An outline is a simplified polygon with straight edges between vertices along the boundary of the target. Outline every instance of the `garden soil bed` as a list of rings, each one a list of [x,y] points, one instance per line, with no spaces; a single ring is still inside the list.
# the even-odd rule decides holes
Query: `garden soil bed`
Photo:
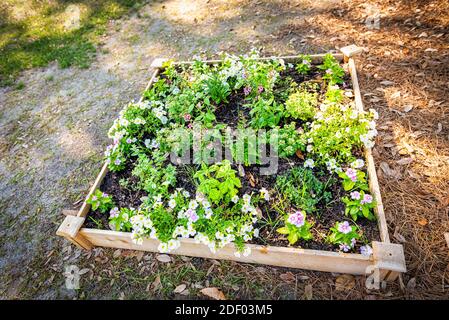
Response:
[[[336,247],[323,241],[322,235],[344,217],[344,205],[340,199],[345,193],[340,183],[336,182],[331,185],[330,191],[334,200],[329,204],[317,203],[317,214],[309,215],[314,223],[312,231],[315,239],[308,241],[301,240],[291,247],[320,250],[336,251]],[[141,203],[141,198],[147,195],[137,187],[137,179],[131,175],[134,166],[134,162],[128,164],[124,171],[116,172],[108,172],[100,186],[100,190],[112,196],[114,202],[120,207],[132,207],[137,208]],[[286,159],[279,158],[278,170],[276,175],[259,175],[259,165],[243,166],[245,174],[241,179],[242,183],[241,192],[257,194],[262,187],[269,189],[276,183],[276,177],[285,173],[293,167],[303,165],[303,160],[294,156]],[[241,91],[235,91],[230,95],[228,103],[219,105],[215,112],[217,123],[223,123],[232,129],[236,129],[239,122],[250,120],[249,109],[245,106],[246,102],[244,95]],[[289,246],[287,239],[273,230],[259,223],[256,227],[260,228],[260,237],[248,242],[255,244],[277,246]],[[289,77],[299,85],[305,81],[311,81],[318,84],[323,95],[326,90],[316,65],[306,77],[291,69],[280,74],[283,79]],[[108,214],[104,214],[90,209],[84,227],[109,230]],[[357,223],[364,237],[371,241],[380,241],[379,230],[376,221],[371,221],[361,218]],[[177,166],[177,185],[194,194],[195,190],[194,181],[188,175],[186,170],[189,165]],[[262,217],[275,219],[279,214],[271,209],[267,204],[260,206]],[[345,73],[343,88],[352,89],[350,75]],[[128,185],[124,186],[120,184],[120,179],[128,179]],[[353,250],[357,252],[362,244],[357,244]],[[320,177],[323,183],[330,177]],[[359,150],[358,155],[363,158],[363,153]],[[190,165],[197,170],[199,166]],[[235,163],[232,168],[237,169]],[[297,127],[301,125],[299,120]]]

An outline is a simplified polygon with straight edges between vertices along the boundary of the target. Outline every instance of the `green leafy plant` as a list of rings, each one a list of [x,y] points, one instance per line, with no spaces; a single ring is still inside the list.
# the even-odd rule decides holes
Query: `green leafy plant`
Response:
[[[279,157],[284,158],[289,157],[295,154],[298,150],[303,151],[305,150],[306,140],[304,135],[300,131],[296,129],[296,122],[292,122],[288,124],[281,128],[277,128],[273,130],[268,133],[270,141],[275,144],[274,146],[277,151]],[[277,143],[274,141],[277,140]]]
[[[251,119],[250,123],[253,128],[261,129],[262,128],[273,128],[279,124],[280,120],[283,115],[284,109],[283,105],[278,103],[274,101],[274,96],[267,99],[260,97],[252,104],[246,105],[250,110]]]
[[[309,240],[313,238],[312,234],[310,230],[313,224],[307,221],[306,220],[306,214],[301,211],[297,211],[285,217],[285,226],[277,229],[278,233],[286,235],[288,240],[291,245],[295,244],[299,239]]]
[[[339,245],[340,250],[347,252],[353,249],[357,241],[357,240],[361,238],[361,234],[360,234],[357,226],[351,226],[347,220],[342,222],[336,222],[334,227],[330,228],[330,233],[327,237],[328,242],[335,245]]]
[[[358,217],[364,217],[370,220],[376,220],[372,210],[375,206],[375,201],[373,201],[373,197],[369,194],[368,194],[363,191],[354,191],[350,193],[350,198],[346,196],[342,198],[343,204],[344,202],[346,206],[345,210],[345,214],[350,216],[355,222]]]
[[[209,166],[203,164],[200,170],[197,171],[193,177],[199,180],[198,190],[204,194],[214,203],[218,203],[222,201],[229,202],[238,192],[238,188],[242,187],[240,180],[236,175],[236,171],[232,169],[229,160],[223,160],[222,162]]]
[[[304,75],[309,73],[311,69],[311,64],[312,60],[310,56],[308,55],[299,55],[298,57],[300,61],[301,62],[297,63],[295,68],[297,72]]]
[[[144,190],[150,195],[155,195],[161,193],[166,193],[169,187],[175,185],[176,181],[176,169],[173,165],[169,164],[162,168],[162,164],[154,161],[149,158],[144,154],[140,154],[138,158],[137,162],[131,174],[139,178],[139,187]]]
[[[311,170],[301,167],[294,167],[286,174],[279,176],[276,181],[276,187],[279,193],[285,196],[293,206],[300,208],[309,213],[314,212],[319,201],[323,199],[325,202],[329,201],[331,197],[331,193],[326,190],[326,185],[316,178]]]
[[[207,88],[207,91],[211,98],[217,105],[221,103],[222,102],[226,102],[227,98],[230,93],[230,87],[228,83],[220,78],[218,74],[214,73],[211,75],[204,81]]]
[[[113,202],[112,197],[98,189],[97,189],[87,198],[86,202],[91,205],[93,211],[98,210],[102,213],[104,213],[114,206]]]
[[[289,96],[285,104],[287,114],[291,117],[305,121],[312,119],[316,113],[316,107],[318,103],[317,94],[313,92],[309,92],[303,88]]]
[[[337,60],[332,55],[328,53],[324,57],[322,65],[319,65],[318,68],[323,71],[324,71],[323,79],[326,80],[332,85],[340,83],[343,83],[343,78],[345,74],[345,73],[343,69],[339,64]]]

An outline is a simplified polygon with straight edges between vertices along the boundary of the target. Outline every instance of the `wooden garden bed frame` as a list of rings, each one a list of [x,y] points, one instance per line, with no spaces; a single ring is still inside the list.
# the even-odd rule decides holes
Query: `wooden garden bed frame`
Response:
[[[329,272],[365,275],[376,273],[380,276],[380,280],[394,281],[401,273],[406,271],[403,249],[402,245],[390,243],[388,231],[373,157],[370,150],[366,148],[365,152],[370,190],[377,204],[374,210],[377,218],[381,241],[372,241],[373,254],[369,256],[358,254],[273,246],[245,244],[251,248],[251,254],[246,257],[238,257],[234,256],[235,248],[232,243],[219,250],[214,255],[206,246],[191,239],[180,239],[182,245],[170,254],[183,255],[197,257],[230,260],[246,263],[252,263]],[[152,239],[145,239],[140,246],[132,242],[131,233],[82,227],[90,208],[85,199],[79,211],[64,210],[65,218],[57,231],[57,235],[64,237],[79,247],[89,250],[96,246],[157,252],[159,241]],[[347,64],[352,81],[356,108],[361,111],[363,106],[354,60],[354,56],[362,52],[361,48],[352,45],[340,49],[341,53],[334,54],[335,58]],[[152,85],[162,68],[162,64],[167,59],[155,59],[150,67],[155,69],[148,84],[147,89]],[[105,163],[89,192],[86,199],[99,187],[108,170]],[[323,60],[324,54],[311,55],[312,63],[317,64]],[[297,60],[298,56],[286,56],[282,58],[287,62],[293,62]],[[219,63],[221,60],[211,60],[206,63]],[[188,64],[192,62],[176,62],[176,64]]]

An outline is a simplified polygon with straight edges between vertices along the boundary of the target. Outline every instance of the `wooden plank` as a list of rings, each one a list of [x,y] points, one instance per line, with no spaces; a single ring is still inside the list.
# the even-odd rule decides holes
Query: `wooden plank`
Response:
[[[286,62],[297,62],[299,59],[298,55],[288,55],[290,56],[273,57],[275,56],[269,57],[262,57],[255,59],[257,60],[266,61],[264,60],[269,60],[275,58],[282,59]],[[312,58],[312,63],[315,64],[322,62],[324,57],[327,54],[311,54],[313,55],[308,55]],[[207,64],[213,64],[220,63],[224,60],[218,59],[213,59],[211,60],[202,60]],[[173,62],[174,65],[185,65],[192,64],[195,62],[193,61],[176,61],[178,62]],[[331,53],[337,60],[338,61],[343,61],[343,54],[339,53]]]
[[[87,203],[87,199],[92,195],[97,188],[99,188],[105,176],[108,171],[108,166],[106,162],[105,162],[101,170],[94,183],[91,187],[89,192],[84,201],[77,215],[79,217],[85,217],[89,211],[90,209],[90,204]]]
[[[231,260],[246,263],[264,264],[278,266],[330,272],[346,273],[362,275],[366,273],[368,266],[373,264],[373,259],[359,254],[348,254],[342,253],[284,247],[260,246],[262,245],[247,244],[251,249],[251,254],[246,257],[242,256],[237,258],[234,254],[235,250],[234,244],[230,244],[219,250],[214,254],[204,245],[196,242],[192,239],[180,239],[182,245],[170,254],[184,255],[188,256],[217,259]],[[83,228],[79,233],[96,246],[146,251],[153,252],[158,252],[157,248],[159,244],[159,240],[149,239],[144,239],[143,244],[139,245],[132,242],[131,233],[103,230]]]
[[[376,206],[374,209],[377,218],[381,241],[384,242],[390,242],[388,230],[388,226],[386,221],[382,199],[375,166],[374,161],[371,150],[365,147],[365,156],[367,167],[369,182],[370,190],[376,202]],[[355,103],[357,110],[361,112],[364,111],[364,108],[359,85],[358,80],[354,59],[350,58],[348,61],[348,65],[353,85]]]
[[[449,248],[449,233],[444,233],[444,236],[446,240],[448,248]]]

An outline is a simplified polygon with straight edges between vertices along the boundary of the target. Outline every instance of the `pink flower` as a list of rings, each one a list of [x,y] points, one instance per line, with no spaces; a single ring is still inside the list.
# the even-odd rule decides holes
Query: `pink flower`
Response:
[[[185,121],[190,121],[191,119],[191,115],[189,114],[185,114],[183,117]]]
[[[259,86],[258,88],[258,92],[259,94],[263,92],[264,91],[264,87],[263,86]]]
[[[295,213],[289,215],[288,220],[288,222],[296,226],[297,227],[301,227],[303,226],[305,222],[305,218],[304,214],[300,211],[296,211]]]
[[[353,168],[348,168],[345,172],[349,179],[350,179],[354,182],[358,181],[357,180],[357,174],[356,170],[352,169]]]
[[[360,194],[358,191],[354,191],[350,193],[351,198],[354,200],[359,200],[361,195]]]
[[[338,231],[342,233],[346,234],[352,231],[352,229],[348,222],[346,221],[339,223],[338,227]]]
[[[193,127],[192,123],[190,123],[186,126],[190,129],[194,128]]]
[[[110,217],[113,218],[117,217],[119,213],[119,211],[118,207],[114,207],[114,208],[110,210]]]
[[[185,213],[192,222],[196,222],[198,220],[198,216],[195,210],[191,209],[188,209]]]
[[[367,194],[365,194],[363,200],[360,202],[361,204],[372,203],[373,199],[373,197],[371,195]]]
[[[247,87],[244,87],[243,91],[244,91],[245,96],[249,95],[252,90],[253,89],[249,86],[245,86]]]

